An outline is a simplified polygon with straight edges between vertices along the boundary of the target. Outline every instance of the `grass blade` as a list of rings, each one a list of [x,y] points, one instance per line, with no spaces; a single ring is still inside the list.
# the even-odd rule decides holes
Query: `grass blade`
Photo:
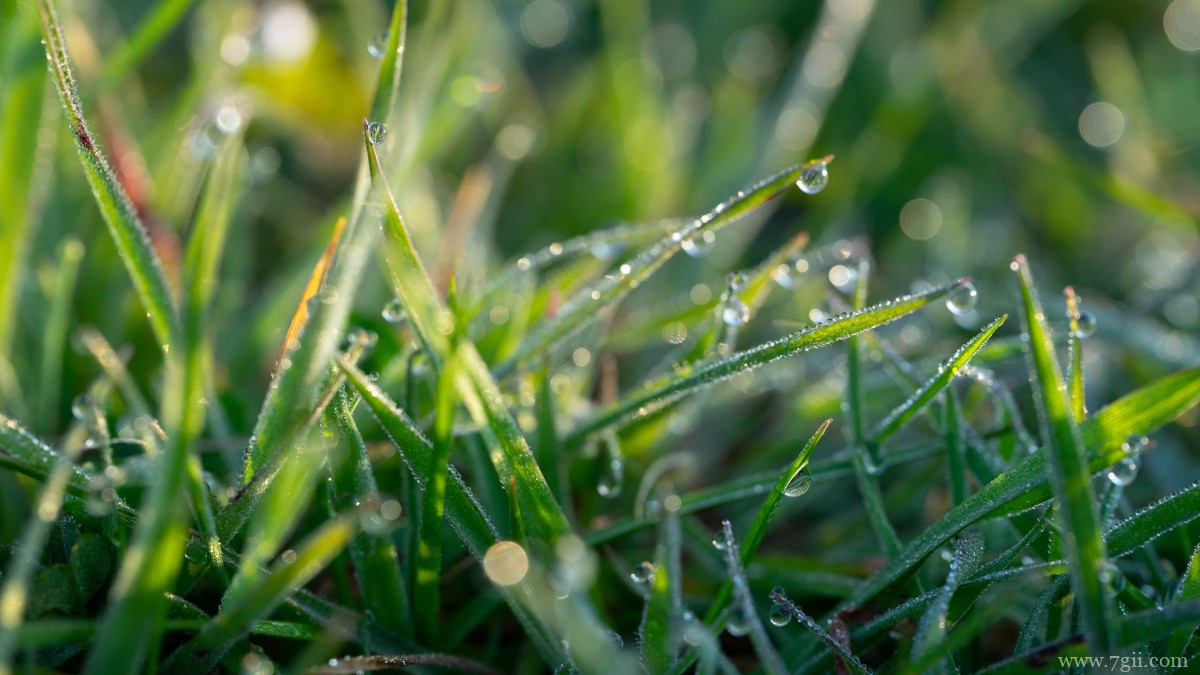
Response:
[[[1083,373],[1082,340],[1080,332],[1080,313],[1077,297],[1073,288],[1068,286],[1065,290],[1068,324],[1068,360],[1067,383],[1071,414],[1076,424],[1082,423],[1086,416],[1086,406]]]
[[[145,227],[107,160],[99,150],[84,117],[62,29],[52,0],[36,0],[52,76],[66,115],[88,182],[105,223],[127,268],[156,338],[165,349],[171,344],[176,320],[176,309],[160,261],[148,238]]]
[[[1035,374],[1034,394],[1044,437],[1048,443],[1047,454],[1055,496],[1060,507],[1068,560],[1071,565],[1072,587],[1080,603],[1082,622],[1089,646],[1097,655],[1110,653],[1116,634],[1115,608],[1101,579],[1099,566],[1106,563],[1105,547],[1085,449],[1066,397],[1067,388],[1056,358],[1046,318],[1037,299],[1028,265],[1023,256],[1018,256],[1013,265],[1020,281],[1025,329],[1029,335],[1028,352],[1031,372]]]
[[[681,576],[681,550],[679,520],[670,514],[662,523],[656,557],[655,571],[640,630],[642,658],[642,664],[649,672],[658,673],[669,672],[677,661],[680,637],[678,629],[681,619],[682,602],[680,596]]]
[[[779,591],[771,591],[770,598],[803,624],[829,648],[840,662],[849,668],[852,672],[870,674],[871,670],[839,641],[832,636],[815,620],[804,612]]]
[[[875,442],[879,443],[901,429],[931,401],[946,388],[979,350],[1006,320],[1008,315],[1003,315],[985,327],[940,367],[937,375],[924,384],[917,392],[904,403],[891,412],[880,424],[874,435]]]
[[[794,480],[802,479],[814,450],[833,420],[827,418],[817,429],[789,466],[780,474],[752,522],[742,543],[740,553],[742,563],[747,566],[752,562],[763,539],[768,527]],[[724,609],[730,598],[733,584],[732,580],[728,579],[721,586],[711,604],[705,619],[706,623],[713,624]]]
[[[42,335],[42,361],[40,370],[41,380],[36,417],[42,429],[49,431],[58,428],[58,413],[62,380],[63,351],[69,329],[71,307],[75,292],[76,278],[84,252],[83,245],[76,239],[72,238],[63,242],[59,249],[58,263],[49,299],[46,323]]]
[[[949,621],[949,613],[951,601],[961,582],[972,575],[979,563],[984,551],[984,540],[977,532],[967,531],[957,537],[953,544],[954,553],[949,572],[943,585],[936,597],[921,619],[913,643],[912,659],[917,660],[927,656],[933,652],[937,646],[945,640]],[[946,673],[950,658],[947,654],[946,662],[936,669]]]
[[[722,533],[727,572],[732,581],[736,603],[732,610],[742,628],[748,632],[755,650],[759,655],[761,667],[768,673],[779,674],[788,672],[766,633],[756,610],[750,590],[749,581],[745,573],[730,521],[726,520],[722,525]]]
[[[1196,482],[1187,488],[1159,500],[1117,524],[1105,534],[1110,555],[1115,558],[1127,555],[1137,550],[1145,544],[1176,528],[1186,524],[1200,516],[1200,482]]]
[[[103,89],[110,89],[146,59],[155,48],[168,38],[192,4],[193,0],[166,0],[152,6],[147,15],[134,30],[132,34],[113,50],[106,60],[99,77],[99,86]]]
[[[832,156],[789,168],[718,205],[709,213],[694,220],[641,253],[632,261],[621,266],[618,274],[607,277],[599,284],[576,295],[563,305],[553,319],[543,324],[524,342],[516,354],[496,369],[502,375],[509,373],[525,360],[544,351],[562,339],[581,330],[598,318],[604,309],[613,307],[633,289],[644,282],[668,260],[683,249],[684,242],[717,230],[749,214],[776,196],[789,189],[801,178],[802,173],[819,163],[823,164],[832,161]]]
[[[902,297],[810,327],[799,330],[786,337],[713,361],[700,364],[682,374],[666,376],[648,384],[606,407],[570,434],[563,442],[566,448],[578,447],[593,433],[663,407],[705,387],[785,357],[830,345],[862,332],[873,329],[909,314],[952,292],[964,283],[960,281],[923,293]]]
[[[1200,545],[1193,552],[1181,580],[1181,584],[1174,600],[1175,603],[1194,602],[1200,599]],[[1200,620],[1189,623],[1184,627],[1175,630],[1171,635],[1169,642],[1168,655],[1175,657],[1184,655],[1194,635]]]

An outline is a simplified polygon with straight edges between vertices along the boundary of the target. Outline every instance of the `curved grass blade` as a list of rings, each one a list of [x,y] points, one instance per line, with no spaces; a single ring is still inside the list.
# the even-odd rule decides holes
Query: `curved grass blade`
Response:
[[[1187,488],[1159,500],[1117,524],[1105,534],[1111,557],[1121,557],[1132,553],[1145,544],[1176,528],[1186,524],[1200,516],[1200,482],[1196,482]]]
[[[740,556],[743,565],[749,565],[754,558],[770,523],[782,502],[792,482],[800,477],[806,470],[815,447],[833,421],[827,418],[817,429],[789,466],[779,475],[751,524],[741,545]],[[721,586],[711,603],[704,623],[713,624],[724,609],[730,598],[733,587],[733,579],[727,579]]]
[[[581,330],[598,318],[604,309],[613,307],[633,289],[645,281],[668,260],[682,249],[684,242],[707,232],[713,232],[750,213],[794,185],[806,169],[819,162],[828,163],[832,157],[822,159],[789,168],[718,205],[711,211],[674,232],[620,267],[617,274],[607,277],[592,289],[581,292],[564,304],[553,319],[545,323],[524,341],[517,353],[496,369],[499,375],[510,373],[523,361],[535,355],[544,353],[546,349],[564,338]]]
[[[770,597],[774,602],[782,607],[820,639],[834,654],[836,658],[853,672],[870,674],[872,671],[840,642],[832,636],[815,620],[804,612],[779,591],[772,591]]]
[[[176,650],[164,664],[164,670],[183,673],[209,673],[225,653],[238,641],[253,622],[269,615],[287,596],[299,589],[324,568],[350,543],[358,528],[356,516],[342,516],[324,524],[306,539],[295,551],[295,558],[288,562],[277,563],[261,581],[235,600],[224,604],[220,613],[193,638]]]
[[[880,326],[911,313],[957,289],[965,282],[961,281],[922,293],[899,298],[810,327],[799,330],[786,337],[716,360],[702,363],[679,374],[665,376],[625,396],[605,408],[570,434],[563,442],[566,448],[579,447],[590,435],[610,426],[620,424],[632,417],[648,414],[705,387],[785,357],[834,344],[851,336]]]
[[[641,639],[642,664],[650,673],[668,673],[677,661],[680,637],[678,629],[681,619],[682,602],[680,597],[681,575],[681,544],[678,518],[670,514],[663,522],[656,554],[655,571],[639,632]]]
[[[144,226],[131,202],[103,154],[98,149],[84,117],[62,29],[52,0],[35,0],[40,16],[51,73],[61,100],[89,184],[106,225],[126,266],[155,335],[161,345],[170,346],[175,331],[176,309],[158,257],[151,245]]]
[[[722,524],[722,534],[724,545],[724,554],[728,574],[734,587],[735,603],[732,610],[748,631],[753,645],[760,659],[760,665],[767,673],[780,674],[789,672],[766,634],[757,612],[751,595],[749,581],[745,573],[730,521],[726,520]]]
[[[1024,256],[1018,255],[1014,262],[1020,283],[1024,323],[1029,339],[1027,353],[1034,378],[1034,397],[1047,447],[1048,464],[1051,470],[1051,482],[1060,511],[1064,531],[1072,536],[1065,537],[1067,558],[1071,565],[1072,588],[1080,603],[1082,624],[1090,648],[1097,654],[1109,654],[1115,638],[1116,610],[1100,577],[1099,565],[1106,563],[1105,544],[1085,448],[1066,396],[1067,387],[1055,355],[1047,322],[1035,292],[1029,268]]]
[[[410,636],[412,632],[409,602],[400,570],[396,548],[389,534],[364,530],[356,535],[349,549],[365,609],[384,627],[403,636]],[[327,419],[339,431],[339,441],[330,461],[335,512],[353,508],[356,503],[378,503],[380,497],[365,444],[353,419],[348,394],[341,389],[331,407],[326,411]]]
[[[840,607],[861,606],[897,581],[906,577],[932,552],[956,534],[980,519],[1003,516],[1030,508],[1051,497],[1047,485],[1047,461],[1044,450],[1027,457],[946,514],[909,544],[898,558],[862,584],[851,599]],[[1080,435],[1089,449],[1089,470],[1098,471],[1111,465],[1124,456],[1120,446],[1128,436],[1148,434],[1192,408],[1200,399],[1200,368],[1165,377],[1129,394],[1090,416],[1080,428]]]
[[[1080,314],[1077,297],[1072,287],[1068,286],[1065,290],[1068,324],[1068,359],[1067,382],[1071,414],[1076,424],[1081,424],[1086,417],[1086,408],[1083,372],[1082,348],[1079,328]]]
[[[998,318],[984,328],[949,359],[939,367],[938,374],[927,382],[910,398],[891,412],[880,424],[874,435],[874,442],[879,443],[901,429],[931,401],[944,390],[995,332],[1008,318],[1007,314]]]
[[[984,542],[982,536],[972,531],[965,531],[956,538],[953,545],[954,553],[945,582],[930,606],[922,617],[913,641],[911,660],[918,660],[929,656],[946,638],[951,601],[961,582],[972,575],[979,563],[984,551]],[[944,672],[954,669],[947,653],[946,659],[937,670]]]

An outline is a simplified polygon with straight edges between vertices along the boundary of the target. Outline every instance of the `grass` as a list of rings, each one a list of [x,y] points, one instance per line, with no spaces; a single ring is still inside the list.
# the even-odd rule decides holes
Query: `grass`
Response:
[[[1174,97],[1194,89],[1169,21],[1133,22],[1116,9],[975,2],[930,10],[919,2],[828,4],[817,14],[754,2],[701,19],[634,2],[337,5],[163,2],[71,4],[0,2],[0,602],[0,672],[351,672],[408,668],[478,672],[1058,672],[1067,656],[1197,658],[1200,620],[1197,323],[1195,167],[1173,150],[1195,140]],[[1107,109],[1080,109],[1099,96],[1123,113],[1117,130]]]

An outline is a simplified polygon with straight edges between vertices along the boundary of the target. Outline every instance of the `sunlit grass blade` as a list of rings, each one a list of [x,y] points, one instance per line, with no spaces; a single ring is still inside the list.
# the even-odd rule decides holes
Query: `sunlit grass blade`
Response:
[[[650,596],[647,602],[639,630],[643,665],[649,672],[662,673],[669,672],[677,660],[680,641],[679,628],[681,622],[682,604],[680,594],[681,582],[681,538],[678,519],[669,515],[662,523],[655,559],[655,572],[650,584]]]
[[[560,340],[583,329],[598,317],[604,309],[613,307],[633,289],[644,282],[668,260],[682,249],[685,242],[709,232],[713,232],[750,213],[794,185],[805,171],[820,163],[831,161],[832,156],[821,160],[794,166],[741,192],[715,207],[711,212],[692,221],[644,251],[631,261],[622,265],[617,274],[607,277],[592,289],[583,291],[566,302],[552,319],[544,323],[529,336],[515,355],[497,368],[497,372],[502,375],[509,373],[519,364],[534,355],[540,354]]]
[[[364,530],[356,535],[349,548],[364,606],[381,625],[403,636],[411,635],[412,625],[409,602],[401,574],[396,548],[389,533]],[[354,502],[373,504],[381,500],[365,444],[353,419],[348,394],[342,390],[327,411],[329,422],[336,427],[339,437],[336,450],[331,455],[330,470],[333,481],[333,497],[335,510],[340,511],[354,507]],[[390,515],[384,512],[386,505],[380,504],[381,517],[387,520]]]
[[[1086,416],[1086,408],[1083,371],[1083,362],[1080,326],[1081,317],[1077,297],[1072,287],[1066,287],[1065,292],[1067,307],[1068,329],[1068,365],[1067,376],[1068,397],[1070,405],[1071,414],[1076,424],[1082,423]]]
[[[788,672],[766,633],[755,607],[751,594],[749,581],[743,566],[739,549],[733,534],[731,522],[727,520],[722,522],[722,531],[719,535],[724,543],[723,547],[727,573],[732,581],[734,598],[728,623],[737,622],[741,631],[748,633],[755,650],[759,657],[761,666],[766,672],[779,675]]]
[[[1200,482],[1196,482],[1187,488],[1161,499],[1139,511],[1134,515],[1118,523],[1105,534],[1110,556],[1122,557],[1135,551],[1145,544],[1176,528],[1186,524],[1200,516]]]
[[[1004,315],[984,327],[978,334],[962,347],[949,359],[939,367],[938,374],[927,382],[909,399],[890,413],[880,424],[874,435],[875,442],[880,442],[903,427],[926,405],[945,389],[978,351],[1006,320],[1008,315]]]
[[[947,577],[937,596],[922,617],[913,641],[912,659],[917,660],[925,657],[932,653],[937,646],[945,640],[949,619],[950,604],[953,597],[962,581],[972,575],[979,564],[984,551],[983,537],[976,532],[968,531],[959,535],[954,541],[953,547],[954,551]],[[944,664],[938,670],[945,672],[952,670]]]
[[[321,571],[347,546],[358,529],[357,515],[338,517],[327,522],[305,539],[295,552],[295,557],[288,561],[280,561],[255,585],[235,601],[224,604],[219,614],[194,637],[175,651],[164,664],[164,670],[183,673],[199,673],[210,672],[221,658],[245,632],[253,621],[266,617],[291,593],[300,588]]]
[[[864,583],[844,606],[860,606],[896,582],[908,576],[924,558],[966,527],[985,517],[1000,517],[1032,507],[1050,498],[1051,493],[1047,486],[1047,458],[1043,450],[1025,458],[949,512],[910,543],[899,557]],[[1089,469],[1098,471],[1111,465],[1124,455],[1120,445],[1131,435],[1149,434],[1195,406],[1200,399],[1200,368],[1167,376],[1131,393],[1090,416],[1080,428],[1080,435],[1089,449]]]
[[[840,642],[832,636],[815,620],[804,612],[779,591],[773,591],[770,595],[771,599],[789,613],[821,640],[833,653],[843,666],[847,667],[851,672],[868,674],[872,672],[869,668]]]
[[[827,418],[817,429],[791,463],[780,475],[760,507],[741,544],[740,557],[743,565],[748,565],[752,562],[765,535],[769,524],[788,493],[806,491],[808,487],[800,485],[804,481],[811,481],[812,477],[807,468],[814,450],[833,420]],[[706,623],[713,624],[730,599],[733,583],[731,579],[727,579],[721,586],[711,603],[706,616]]]
[[[1110,653],[1115,635],[1115,608],[1100,577],[1100,565],[1106,563],[1105,545],[1084,444],[1070,411],[1066,384],[1058,363],[1045,315],[1037,299],[1028,265],[1023,256],[1018,256],[1014,263],[1021,289],[1024,326],[1029,337],[1028,352],[1031,373],[1035,374],[1034,393],[1044,438],[1049,445],[1046,449],[1054,493],[1060,507],[1061,521],[1066,534],[1066,553],[1071,565],[1072,588],[1080,603],[1082,624],[1090,646],[1095,653]]]
[[[36,0],[52,77],[65,111],[88,182],[103,218],[126,266],[155,335],[161,345],[170,345],[175,332],[176,310],[160,261],[148,238],[145,227],[107,160],[97,147],[97,141],[89,129],[84,117],[63,32],[52,0]]]
[[[856,334],[873,329],[909,314],[953,292],[963,282],[957,282],[924,293],[901,297],[815,326],[799,330],[786,337],[739,352],[726,357],[698,364],[682,373],[665,376],[630,393],[603,409],[567,436],[563,445],[569,448],[579,447],[587,437],[598,431],[665,406],[705,387],[785,357],[830,345]]]
[[[463,403],[476,422],[489,428],[503,452],[489,453],[501,481],[514,487],[521,512],[529,519],[526,526],[531,535],[550,542],[570,530],[569,525],[514,418],[505,406],[503,397],[487,366],[470,340],[463,334],[454,345],[448,338],[448,333],[453,332],[456,319],[443,305],[414,248],[411,237],[380,168],[378,158],[368,130],[364,127],[364,138],[373,182],[383,209],[384,231],[387,243],[386,254],[394,288],[430,357],[439,361],[452,350],[461,368],[454,380],[455,388]]]

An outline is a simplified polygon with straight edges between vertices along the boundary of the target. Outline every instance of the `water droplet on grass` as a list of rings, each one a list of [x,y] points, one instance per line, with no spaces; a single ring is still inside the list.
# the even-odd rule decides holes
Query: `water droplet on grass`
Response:
[[[970,313],[976,307],[978,298],[978,293],[973,284],[967,282],[950,293],[946,300],[946,306],[955,315],[962,316]]]
[[[720,534],[712,540],[712,544],[715,549],[719,551],[724,551],[726,548],[726,544],[724,539]]]
[[[655,568],[653,564],[647,561],[644,561],[635,566],[630,575],[631,580],[635,583],[640,584],[647,584],[654,579]]]
[[[682,250],[691,257],[698,258],[703,257],[708,254],[715,239],[715,234],[711,231],[706,231],[698,236],[686,239],[681,244]]]
[[[749,633],[751,625],[750,620],[741,609],[736,609],[730,616],[726,626],[726,631],[732,635],[737,637],[744,636]]]
[[[367,126],[367,135],[369,142],[373,145],[380,145],[384,143],[387,133],[387,129],[383,124],[376,122],[370,122]]]
[[[399,323],[403,320],[405,315],[402,303],[399,298],[392,298],[383,308],[381,313],[384,320],[393,324]]]
[[[778,604],[776,604],[771,607],[769,614],[769,619],[771,624],[777,627],[782,627],[788,625],[792,620],[792,615],[786,608]]]
[[[1112,484],[1123,487],[1132,483],[1136,478],[1139,468],[1138,462],[1136,458],[1132,456],[1128,456],[1121,459],[1107,471],[1107,477]]]
[[[741,299],[736,296],[731,296],[722,309],[721,316],[722,320],[726,325],[735,327],[745,325],[750,319],[750,309]]]
[[[1080,313],[1077,323],[1076,337],[1080,339],[1087,339],[1095,334],[1097,327],[1097,321],[1095,316],[1090,312],[1085,310]]]
[[[828,182],[828,171],[826,159],[820,159],[808,163],[802,170],[799,178],[796,184],[801,191],[807,194],[816,194],[822,191],[826,186]]]
[[[72,401],[71,406],[72,415],[78,420],[86,420],[92,413],[95,406],[95,402],[89,393],[85,392],[75,397]]]
[[[372,57],[378,58],[382,58],[386,50],[389,37],[389,32],[385,31],[378,34],[371,39],[367,46],[368,52]]]
[[[615,499],[622,492],[624,480],[624,463],[622,458],[612,457],[606,460],[600,477],[597,484],[597,491],[600,496],[610,499]]]
[[[788,497],[798,497],[803,495],[810,489],[812,482],[812,475],[806,468],[802,468],[790,479],[784,490],[784,495]]]

